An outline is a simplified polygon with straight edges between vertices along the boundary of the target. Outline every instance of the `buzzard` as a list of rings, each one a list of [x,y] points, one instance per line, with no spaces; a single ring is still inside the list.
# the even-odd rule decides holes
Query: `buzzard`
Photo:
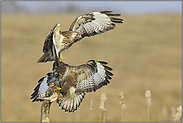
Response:
[[[33,99],[32,102],[39,101],[43,101],[44,99],[49,100],[50,100],[50,102],[56,101],[60,108],[66,112],[73,112],[77,110],[86,94],[87,93],[94,91],[95,92],[96,90],[101,88],[101,87],[110,83],[109,81],[113,75],[110,71],[112,70],[112,68],[107,66],[107,62],[100,61],[90,60],[85,64],[84,64],[77,66],[71,66],[63,62],[59,61],[58,62],[58,66],[54,64],[53,63],[54,72],[52,72],[48,73],[45,77],[41,78],[38,82],[38,84],[35,88],[33,93],[32,94],[30,99]]]
[[[123,19],[117,17],[121,15],[122,14],[115,14],[111,12],[113,11],[99,11],[97,12],[93,12],[81,15],[76,18],[71,25],[69,29],[69,31],[61,31],[60,26],[60,24],[58,23],[50,30],[45,40],[43,48],[43,53],[44,53],[41,58],[37,61],[38,63],[42,62],[53,61],[55,60],[55,54],[59,59],[59,60],[63,62],[63,58],[61,52],[62,52],[70,47],[75,43],[78,41],[79,41],[85,37],[89,37],[104,33],[115,28],[115,24],[118,23],[122,23]],[[55,47],[56,51],[56,54],[53,51],[53,47]]]

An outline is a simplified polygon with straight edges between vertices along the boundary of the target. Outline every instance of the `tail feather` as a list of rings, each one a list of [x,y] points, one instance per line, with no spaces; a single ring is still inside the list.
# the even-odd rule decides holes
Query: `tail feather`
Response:
[[[67,96],[65,95],[63,99],[61,100],[57,100],[57,104],[59,105],[59,109],[60,108],[66,112],[73,112],[77,110],[77,109],[80,105],[85,96],[85,93],[81,93],[79,94],[75,94]]]

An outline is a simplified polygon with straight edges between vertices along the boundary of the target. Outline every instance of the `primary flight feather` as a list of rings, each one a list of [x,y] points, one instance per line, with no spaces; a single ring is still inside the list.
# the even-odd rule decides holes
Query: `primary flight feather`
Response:
[[[55,60],[55,55],[60,59],[58,60],[63,61],[63,58],[61,52],[62,52],[72,46],[72,44],[73,44],[85,37],[89,37],[104,33],[115,28],[115,24],[118,23],[122,23],[123,21],[124,20],[120,18],[116,18],[121,15],[112,13],[112,11],[99,11],[97,12],[93,12],[81,15],[76,18],[71,25],[69,29],[69,31],[61,31],[60,26],[60,24],[58,23],[50,30],[45,40],[43,48],[43,55],[38,61],[38,63],[42,62],[53,61]],[[56,53],[53,52],[54,46],[56,50]]]
[[[31,100],[32,98],[34,103],[36,101],[41,101],[45,99],[50,101],[51,102],[57,100],[57,104],[58,104],[60,108],[66,112],[73,112],[77,110],[86,94],[87,93],[94,91],[94,92],[104,86],[111,82],[109,82],[109,81],[113,75],[110,71],[113,69],[109,67],[108,67],[106,62],[91,60],[90,60],[85,64],[84,64],[77,66],[71,66],[62,62],[58,61],[58,67],[55,68],[55,64],[54,67],[54,71],[56,72],[49,73],[38,81],[38,85],[35,87],[34,91],[31,96]],[[46,91],[48,95],[46,97]]]

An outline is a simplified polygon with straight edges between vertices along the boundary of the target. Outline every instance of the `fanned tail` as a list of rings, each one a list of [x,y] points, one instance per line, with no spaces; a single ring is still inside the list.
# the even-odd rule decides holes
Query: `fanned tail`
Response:
[[[67,95],[63,96],[64,98],[60,100],[57,100],[57,104],[59,105],[59,109],[60,108],[66,112],[73,112],[77,110],[77,109],[80,105],[85,96],[85,93],[79,93],[81,94],[72,93],[74,94],[69,95],[71,94],[65,94]]]

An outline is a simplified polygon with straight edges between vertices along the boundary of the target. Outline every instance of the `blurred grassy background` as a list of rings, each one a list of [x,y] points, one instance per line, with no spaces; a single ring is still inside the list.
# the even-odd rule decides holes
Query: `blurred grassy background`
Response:
[[[168,121],[172,120],[171,115],[171,106],[177,107],[182,104],[181,57],[181,15],[177,14],[158,14],[156,15],[121,15],[125,22],[121,25],[117,25],[116,29],[101,35],[90,38],[86,38],[75,44],[68,50],[64,51],[63,56],[65,62],[71,65],[77,65],[85,63],[91,59],[107,61],[113,69],[114,76],[109,85],[102,88],[96,92],[87,94],[77,111],[72,114],[66,113],[60,110],[55,102],[51,105],[50,120],[59,122],[70,121],[89,121],[90,109],[90,101],[93,100],[92,121],[98,121],[99,115],[99,105],[101,93],[106,93],[107,98],[106,107],[106,121],[121,121],[120,107],[119,102],[120,102],[119,93],[124,92],[126,108],[123,112],[124,114],[123,121],[147,121],[147,106],[145,96],[146,89],[151,90],[152,98],[152,104],[150,108],[150,121]],[[1,118],[3,122],[9,121],[22,122],[40,121],[40,112],[41,102],[32,103],[30,99],[30,95],[37,84],[37,81],[52,69],[52,62],[39,64],[36,62],[42,56],[42,47],[46,36],[50,29],[57,23],[61,23],[61,30],[68,30],[71,23],[79,14],[62,14],[60,15],[2,15],[2,38],[1,48],[2,56],[1,67],[2,65],[1,73],[2,77],[1,86],[1,109]]]

